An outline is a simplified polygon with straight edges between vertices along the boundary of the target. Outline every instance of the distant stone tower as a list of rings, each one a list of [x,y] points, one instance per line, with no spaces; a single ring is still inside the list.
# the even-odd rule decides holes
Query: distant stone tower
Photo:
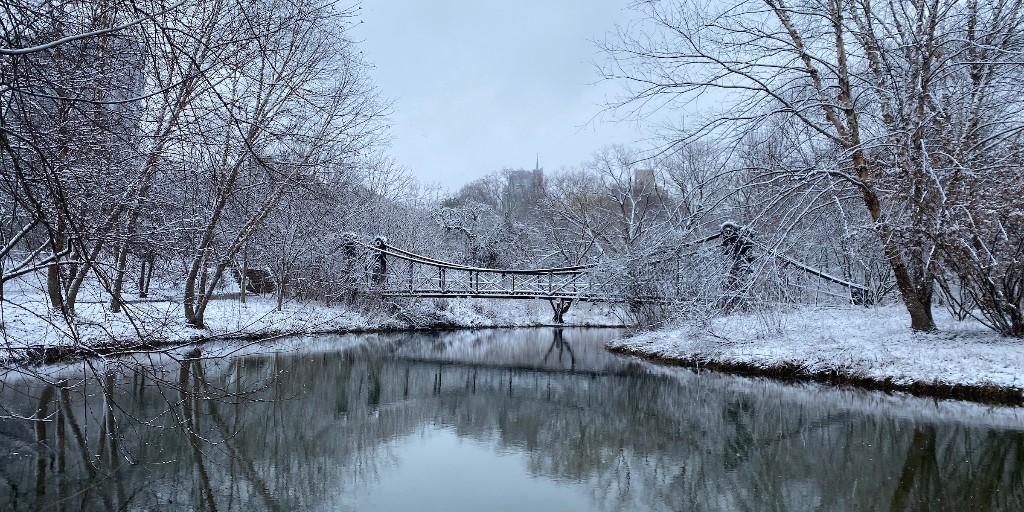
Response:
[[[506,175],[505,198],[505,205],[507,212],[515,216],[525,213],[543,196],[544,188],[544,171],[539,165],[539,156],[538,154],[534,170],[515,169],[507,171]]]

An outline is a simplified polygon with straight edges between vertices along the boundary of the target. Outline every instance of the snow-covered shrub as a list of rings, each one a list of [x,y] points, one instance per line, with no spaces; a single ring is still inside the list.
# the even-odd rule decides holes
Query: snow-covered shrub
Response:
[[[958,224],[963,227],[947,231],[940,244],[943,265],[950,271],[940,281],[940,287],[953,308],[966,312],[977,310],[980,322],[1005,336],[1024,337],[1024,212],[1011,210],[1006,212],[991,211],[991,215],[965,215],[964,219],[972,224]]]

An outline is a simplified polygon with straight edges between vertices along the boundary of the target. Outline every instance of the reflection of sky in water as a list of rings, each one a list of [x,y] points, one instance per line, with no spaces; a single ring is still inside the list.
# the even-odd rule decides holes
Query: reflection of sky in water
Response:
[[[12,417],[0,421],[0,510],[34,510],[38,501],[49,508],[105,510],[123,507],[138,510],[608,510],[1024,510],[1024,410],[742,378],[658,366],[604,352],[603,344],[619,332],[569,328],[382,335],[287,340],[227,357],[157,367],[119,363],[110,401],[104,400],[104,381],[67,370],[60,374],[72,383],[66,397],[45,382],[26,380],[5,382],[0,399],[13,415],[32,416],[43,404],[49,422],[38,424]],[[203,347],[209,357],[219,347]]]
[[[397,442],[396,467],[382,474],[379,481],[353,493],[347,501],[349,510],[448,512],[455,510],[483,510],[499,512],[592,510],[593,503],[582,491],[566,482],[557,482],[542,475],[530,475],[527,470],[527,458],[520,452],[503,449],[493,443],[459,436],[451,429],[429,426]]]

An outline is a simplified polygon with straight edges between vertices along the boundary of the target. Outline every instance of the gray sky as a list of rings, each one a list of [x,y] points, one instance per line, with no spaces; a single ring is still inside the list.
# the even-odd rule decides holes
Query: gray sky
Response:
[[[593,64],[603,59],[590,40],[599,39],[634,15],[625,8],[630,0],[520,0],[512,2],[468,1],[362,0],[361,24],[354,30],[367,61],[373,66],[372,77],[383,95],[394,100],[392,156],[424,182],[433,182],[452,189],[503,167],[532,168],[537,155],[547,172],[582,162],[603,145],[615,143],[632,144],[643,137],[634,124],[592,121],[606,96],[614,96],[618,90],[614,84],[600,83]]]

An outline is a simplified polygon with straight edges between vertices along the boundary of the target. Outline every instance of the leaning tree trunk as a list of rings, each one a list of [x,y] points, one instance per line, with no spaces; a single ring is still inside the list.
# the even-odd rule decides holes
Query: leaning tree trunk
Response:
[[[122,291],[124,279],[126,273],[128,250],[127,244],[123,242],[116,248],[115,266],[115,274],[111,288],[111,299],[109,304],[111,313],[120,313],[122,302]]]
[[[861,188],[865,205],[876,227],[885,256],[892,270],[899,291],[911,319],[911,329],[918,331],[932,331],[936,329],[931,308],[933,284],[924,261],[913,261],[922,258],[913,254],[914,248],[901,247],[899,238],[883,217],[880,203],[872,183],[866,159],[859,151],[853,154],[853,163],[862,184]],[[919,272],[911,272],[911,265],[918,267]]]
[[[186,280],[184,298],[186,324],[195,328],[205,328],[204,314],[214,289],[222,277],[225,270],[233,259],[246,245],[249,239],[277,204],[298,171],[291,171],[263,202],[258,210],[237,233],[234,239],[223,252],[215,268],[212,277],[208,275],[207,265],[211,256],[214,233],[224,210],[229,192],[224,192],[218,200],[207,226],[198,251],[193,258]],[[237,175],[237,165],[228,183],[223,189],[229,190]]]
[[[927,271],[922,269],[918,272],[912,272],[907,263],[907,256],[913,259],[913,255],[905,255],[896,246],[895,242],[883,240],[886,254],[894,271],[894,276],[906,308],[911,318],[911,329],[918,331],[931,331],[936,330],[932,309],[933,283]]]

